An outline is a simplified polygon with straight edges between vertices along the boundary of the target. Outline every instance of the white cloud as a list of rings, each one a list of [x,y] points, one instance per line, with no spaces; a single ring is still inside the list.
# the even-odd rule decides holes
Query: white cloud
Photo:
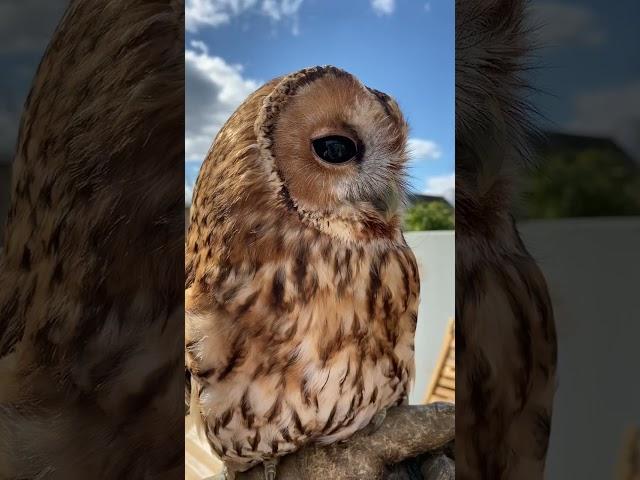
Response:
[[[185,7],[185,21],[187,30],[195,32],[202,26],[207,26],[216,27],[223,24],[229,23],[232,17],[238,15],[255,6],[258,0],[187,0]]]
[[[603,44],[607,35],[598,23],[596,13],[589,8],[577,5],[569,5],[552,2],[544,2],[532,5],[530,18],[537,32],[540,41],[543,45],[560,46],[571,46],[576,45],[593,46]]]
[[[203,27],[216,27],[229,23],[233,18],[248,12],[254,11],[262,14],[277,22],[289,19],[292,23],[292,33],[297,34],[299,30],[298,21],[298,12],[304,0],[187,0],[185,8],[186,25],[187,31],[196,32]]]
[[[598,136],[606,136],[612,138],[640,161],[640,81],[625,85],[605,88],[577,94],[573,100],[573,120],[567,124],[567,128],[577,133]]]
[[[428,177],[426,181],[426,186],[423,194],[442,196],[451,204],[455,206],[455,173],[450,173],[452,174]]]
[[[258,88],[259,82],[243,77],[241,65],[230,65],[222,58],[210,55],[207,48],[202,42],[194,41],[185,50],[186,87],[185,157],[187,161],[202,161],[213,141],[216,134],[232,113],[249,94]]]
[[[425,3],[424,8],[425,12],[431,12],[432,6],[430,1]]]
[[[304,0],[264,0],[262,4],[262,10],[273,19],[277,21],[281,20],[284,17],[296,15],[303,1]]]
[[[440,147],[434,141],[417,138],[410,138],[408,141],[409,153],[412,160],[427,160],[440,158],[442,154]]]
[[[194,185],[192,184],[187,180],[185,183],[185,204],[186,206],[190,206],[192,201],[193,191]]]
[[[395,0],[371,0],[371,5],[376,14],[381,15],[390,15],[394,12],[395,8]]]
[[[292,21],[292,35],[298,35],[299,33],[298,11],[302,4],[303,0],[264,0],[262,4],[262,11],[273,20],[277,22],[285,18],[290,18]]]

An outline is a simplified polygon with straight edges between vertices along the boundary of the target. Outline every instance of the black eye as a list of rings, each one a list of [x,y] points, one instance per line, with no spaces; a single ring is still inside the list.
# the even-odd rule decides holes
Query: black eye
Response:
[[[354,141],[347,137],[336,135],[327,136],[319,138],[312,141],[313,148],[317,156],[326,162],[335,164],[347,162],[348,161],[355,157],[358,152],[357,147]]]

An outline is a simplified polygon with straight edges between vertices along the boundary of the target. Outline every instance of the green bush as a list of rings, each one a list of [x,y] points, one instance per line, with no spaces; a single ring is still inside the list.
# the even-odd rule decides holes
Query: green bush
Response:
[[[526,206],[525,216],[529,218],[551,218],[626,215],[640,215],[640,177],[637,170],[630,166],[618,155],[613,151],[591,149],[577,152],[569,151],[555,153],[543,159],[538,168],[534,170],[528,179],[525,190]]]
[[[442,202],[418,202],[407,209],[404,220],[405,222],[405,230],[412,231],[439,230],[454,230],[455,225],[453,208]]]

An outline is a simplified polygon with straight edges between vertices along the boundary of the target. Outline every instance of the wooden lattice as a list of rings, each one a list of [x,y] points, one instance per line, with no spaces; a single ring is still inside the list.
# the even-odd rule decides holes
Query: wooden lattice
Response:
[[[449,323],[441,349],[440,354],[424,399],[425,403],[430,403],[440,401],[455,403],[455,342],[454,321],[450,318]]]

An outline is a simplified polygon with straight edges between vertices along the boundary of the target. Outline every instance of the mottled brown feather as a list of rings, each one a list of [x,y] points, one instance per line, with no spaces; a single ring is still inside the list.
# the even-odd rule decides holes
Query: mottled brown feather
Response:
[[[182,341],[180,333],[183,321],[182,264],[183,239],[182,196],[184,101],[184,2],[179,0],[159,1],[133,0],[72,0],[43,56],[24,107],[13,167],[11,201],[0,267],[0,478],[95,479],[128,478],[183,478],[183,400]]]
[[[191,408],[198,410],[212,447],[231,468],[244,469],[269,457],[290,453],[309,441],[334,442],[367,425],[375,413],[406,398],[414,372],[413,347],[419,283],[414,257],[399,229],[406,157],[406,125],[395,102],[389,96],[382,100],[349,74],[329,66],[303,70],[265,84],[242,104],[219,133],[203,165],[195,189],[186,249],[186,314],[187,366],[203,391]],[[365,147],[359,162],[335,168],[320,164],[310,151],[310,137],[320,131],[345,132],[358,137]],[[208,425],[229,408],[237,412],[228,424],[213,431]],[[233,360],[233,369],[226,375],[197,376],[198,372],[225,368]],[[240,331],[245,339],[243,355],[238,356],[233,342]]]
[[[525,0],[457,0],[456,6],[456,380],[456,476],[466,480],[539,480],[543,479],[556,381],[557,350],[553,311],[544,276],[522,242],[510,212],[516,167],[532,160],[528,139],[531,134],[531,112],[526,103],[528,92],[525,71],[529,50]]]

